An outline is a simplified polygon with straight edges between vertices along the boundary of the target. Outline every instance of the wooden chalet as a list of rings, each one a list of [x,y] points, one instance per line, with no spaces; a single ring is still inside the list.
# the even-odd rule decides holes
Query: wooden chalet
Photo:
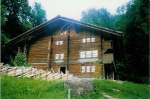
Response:
[[[106,28],[102,27],[98,27],[94,25],[88,24],[61,16],[58,16],[46,22],[27,31],[11,40],[8,44],[16,47],[20,47],[25,51],[27,55],[28,63],[29,63],[34,67],[42,69],[52,69],[55,71],[66,73],[67,72],[79,77],[87,77],[114,78],[115,66],[114,49],[115,41],[113,41],[117,38],[121,38],[122,34],[121,32]]]

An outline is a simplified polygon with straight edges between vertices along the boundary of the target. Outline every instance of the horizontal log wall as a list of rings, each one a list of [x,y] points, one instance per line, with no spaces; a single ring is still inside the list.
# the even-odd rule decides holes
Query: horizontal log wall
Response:
[[[42,38],[41,38],[37,41],[34,42],[31,46],[29,50],[28,61],[28,62],[34,66],[34,67],[41,68],[45,69],[48,68],[48,55],[49,51],[48,48],[49,44],[48,46],[50,40],[50,36]]]
[[[97,36],[93,34],[91,36],[91,33],[85,32],[76,33],[75,30],[71,29],[70,33],[66,31],[62,32],[59,31],[52,36],[43,37],[36,41],[32,44],[29,50],[28,61],[30,63],[35,67],[40,68],[46,69],[47,68],[50,66],[55,71],[59,71],[60,69],[60,67],[66,67],[67,65],[67,51],[68,43],[67,39],[69,34],[70,36],[70,40],[69,45],[70,43],[69,54],[69,66],[68,68],[69,72],[75,75],[82,77],[98,77],[102,76],[103,72],[103,64],[97,64],[93,62],[91,64],[97,67],[95,73],[81,73],[81,66],[88,66],[89,64],[88,62],[83,64],[79,62],[80,56],[80,51],[98,50],[98,60],[102,60],[103,55],[106,50],[112,48],[111,45],[111,41],[106,40],[102,39],[102,43],[104,44],[101,44],[101,35]],[[60,63],[56,62],[55,57],[56,54],[62,54],[60,53],[64,53],[64,57],[63,62]],[[96,42],[83,43],[82,40],[84,38],[88,38],[91,37],[95,37]],[[56,45],[56,41],[63,41],[63,45]],[[101,48],[102,47],[104,48]]]

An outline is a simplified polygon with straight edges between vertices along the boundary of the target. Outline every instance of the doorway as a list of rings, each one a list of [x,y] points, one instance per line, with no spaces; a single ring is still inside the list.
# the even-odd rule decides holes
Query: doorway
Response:
[[[114,79],[114,71],[113,64],[106,64],[104,65],[105,75],[105,79]]]
[[[66,67],[60,67],[60,72],[63,72],[65,75],[66,71]]]

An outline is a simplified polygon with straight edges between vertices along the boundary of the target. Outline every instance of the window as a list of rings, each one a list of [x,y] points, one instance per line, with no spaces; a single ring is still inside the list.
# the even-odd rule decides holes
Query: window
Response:
[[[91,38],[91,42],[95,42],[95,38]]]
[[[59,54],[56,54],[55,57],[55,59],[59,59]]]
[[[60,41],[59,44],[62,45],[63,43],[63,41]]]
[[[90,71],[91,66],[86,66],[86,72],[90,72],[91,70]]]
[[[91,40],[91,38],[87,38],[86,41],[86,42],[90,42]]]
[[[67,33],[67,31],[65,31],[64,34],[65,36]]]
[[[84,39],[83,37],[82,42],[85,43],[86,41],[85,37]]]
[[[55,45],[62,45],[63,43],[63,41],[57,41],[56,40]]]
[[[97,57],[98,55],[98,51],[97,50],[93,50],[92,53],[92,57]]]
[[[83,73],[88,72],[86,73],[95,72],[95,66],[81,66],[81,72]]]
[[[98,57],[98,50],[93,50],[91,51],[81,51],[80,54],[80,58],[93,58]]]
[[[80,53],[80,58],[85,58],[85,52],[83,51],[81,52]]]
[[[91,58],[91,51],[86,51],[86,58]]]
[[[60,54],[60,59],[63,59],[64,58],[64,54]]]
[[[95,72],[95,66],[91,66],[91,72]]]
[[[55,54],[55,58],[56,60],[60,60],[64,59],[64,54]]]
[[[91,38],[83,38],[82,41],[83,43],[90,42],[95,42],[95,38],[93,37]]]
[[[85,66],[82,66],[81,68],[81,72],[85,72],[85,68],[86,70]]]
[[[67,33],[67,31],[63,31],[65,32],[61,32],[60,35],[66,35]]]

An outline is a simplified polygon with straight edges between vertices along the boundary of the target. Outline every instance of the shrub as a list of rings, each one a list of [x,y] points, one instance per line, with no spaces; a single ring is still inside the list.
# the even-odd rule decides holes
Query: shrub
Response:
[[[13,65],[18,66],[30,66],[27,62],[26,54],[22,52],[18,51],[18,52],[15,57],[13,63]]]

